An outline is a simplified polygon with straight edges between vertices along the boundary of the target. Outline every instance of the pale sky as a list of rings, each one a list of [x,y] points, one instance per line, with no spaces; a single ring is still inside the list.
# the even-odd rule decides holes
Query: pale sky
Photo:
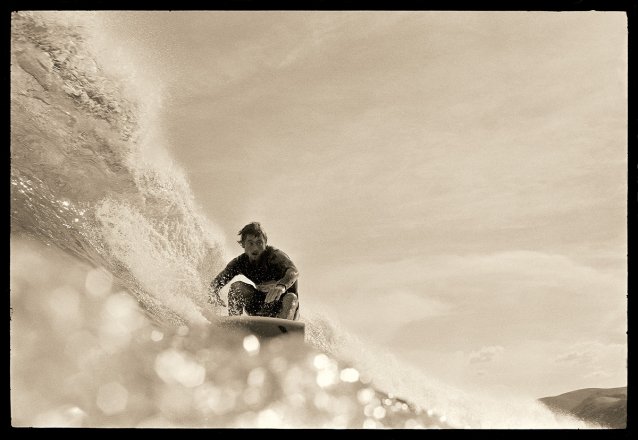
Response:
[[[197,205],[224,232],[231,254],[243,251],[235,242],[237,231],[248,222],[260,221],[269,235],[269,244],[288,252],[299,268],[301,306],[324,311],[351,330],[443,380],[469,387],[487,387],[539,397],[587,387],[626,386],[627,22],[623,12],[296,12],[102,12],[114,69],[127,68],[148,79],[146,92],[161,97],[162,110],[157,117],[163,143],[188,177]]]

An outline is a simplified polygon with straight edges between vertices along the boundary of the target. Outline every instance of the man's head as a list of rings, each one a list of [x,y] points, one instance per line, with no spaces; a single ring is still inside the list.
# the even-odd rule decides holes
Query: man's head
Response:
[[[242,237],[239,241],[248,257],[252,261],[256,261],[266,249],[267,239],[267,235],[258,222],[252,222],[241,229],[238,234]]]

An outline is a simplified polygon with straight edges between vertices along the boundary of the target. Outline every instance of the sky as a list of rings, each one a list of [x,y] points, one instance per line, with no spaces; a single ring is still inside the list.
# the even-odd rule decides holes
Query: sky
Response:
[[[226,246],[237,255],[243,250],[235,243],[237,231],[252,220],[263,223],[270,244],[285,251],[298,266],[301,308],[322,311],[356,334],[447,382],[468,388],[541,397],[588,387],[626,386],[627,264],[627,21],[623,12],[542,12],[200,11],[196,12],[99,12],[114,68],[126,69],[147,79],[144,91],[162,103],[155,120],[163,143],[187,177],[199,207],[226,235]]]

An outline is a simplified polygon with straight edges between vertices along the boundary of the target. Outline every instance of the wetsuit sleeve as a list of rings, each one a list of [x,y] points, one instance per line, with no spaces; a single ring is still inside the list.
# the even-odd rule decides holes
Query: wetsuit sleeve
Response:
[[[237,259],[233,259],[212,281],[209,288],[212,294],[216,294],[232,279],[236,276],[240,274],[239,266]]]
[[[283,252],[277,249],[273,254],[273,259],[271,263],[273,266],[277,267],[278,271],[280,274],[280,278],[277,282],[277,284],[282,284],[287,290],[296,282],[299,274],[297,269],[295,265],[289,257]]]
[[[284,275],[277,283],[283,285],[286,291],[297,281],[299,273],[298,272],[296,268],[291,267],[287,269]]]

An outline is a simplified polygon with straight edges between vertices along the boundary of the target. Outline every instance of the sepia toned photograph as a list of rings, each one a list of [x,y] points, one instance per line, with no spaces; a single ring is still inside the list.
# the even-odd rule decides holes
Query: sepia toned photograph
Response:
[[[628,322],[628,19],[625,11],[327,11],[317,10],[105,11],[17,10],[10,15],[10,423],[13,428],[194,428],[375,430],[476,429],[610,430],[627,428]]]

